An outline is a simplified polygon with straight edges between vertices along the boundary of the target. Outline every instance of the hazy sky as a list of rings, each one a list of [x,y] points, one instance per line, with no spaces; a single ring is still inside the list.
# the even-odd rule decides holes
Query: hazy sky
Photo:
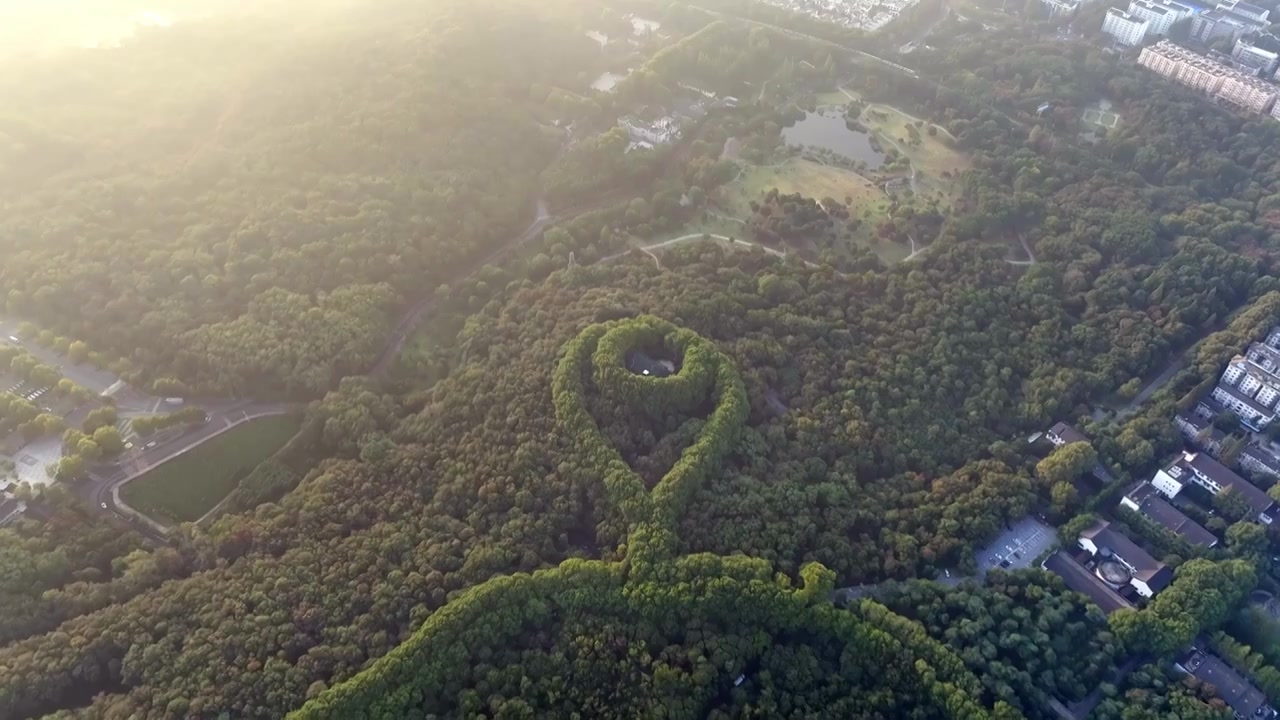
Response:
[[[226,10],[245,4],[247,0],[0,0],[0,54],[33,50],[46,51],[107,43],[127,35],[145,13],[179,20]]]

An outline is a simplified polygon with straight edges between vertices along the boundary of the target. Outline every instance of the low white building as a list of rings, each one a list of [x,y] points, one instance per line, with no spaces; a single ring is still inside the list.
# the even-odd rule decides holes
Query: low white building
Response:
[[[1157,471],[1150,483],[1166,497],[1174,497],[1187,485],[1193,483],[1216,495],[1228,489],[1240,496],[1248,505],[1255,520],[1268,526],[1275,521],[1275,503],[1265,492],[1205,453],[1185,452],[1167,467]]]

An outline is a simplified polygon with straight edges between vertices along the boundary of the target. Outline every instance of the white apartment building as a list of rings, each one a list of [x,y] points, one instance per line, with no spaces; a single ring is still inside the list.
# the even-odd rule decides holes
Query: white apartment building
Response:
[[[1143,48],[1138,59],[1137,63],[1168,79],[1176,81],[1182,63],[1180,56],[1167,52],[1163,42],[1154,46]]]
[[[1256,77],[1237,72],[1225,77],[1216,95],[1220,99],[1248,111],[1258,113],[1267,113],[1272,109],[1277,97],[1277,91],[1276,87]]]
[[[1206,454],[1186,452],[1166,468],[1158,470],[1150,482],[1161,493],[1168,497],[1175,497],[1189,482],[1199,485],[1215,495],[1229,488],[1247,503],[1258,522],[1269,525],[1274,522],[1276,514],[1273,508],[1275,504],[1266,493]]]
[[[1220,11],[1228,11],[1251,19],[1259,23],[1269,23],[1269,10],[1253,4],[1239,0],[1228,0],[1228,2],[1221,2],[1215,8]]]
[[[1257,46],[1245,39],[1241,39],[1236,42],[1231,55],[1234,61],[1239,65],[1265,73],[1269,75],[1275,72],[1280,63],[1280,54],[1265,49]]]
[[[1191,17],[1194,13],[1192,8],[1172,0],[1133,0],[1130,4],[1128,10],[1129,15],[1144,20],[1148,23],[1147,35],[1166,36],[1173,24],[1184,18]]]
[[[1114,8],[1108,8],[1101,31],[1112,36],[1118,43],[1129,46],[1139,45],[1146,37],[1149,27],[1149,23],[1137,15]]]
[[[1073,14],[1079,7],[1081,3],[1080,0],[1041,0],[1041,2],[1048,10],[1052,18]]]
[[[1237,356],[1228,364],[1212,394],[1212,398],[1239,416],[1242,422],[1252,429],[1258,430],[1275,420],[1280,404],[1280,327],[1272,329],[1265,341],[1252,343],[1243,356]],[[1278,93],[1274,87],[1254,78],[1249,78],[1257,84],[1256,97],[1270,94],[1272,116],[1276,115],[1275,103]],[[1224,84],[1224,89],[1235,89]]]

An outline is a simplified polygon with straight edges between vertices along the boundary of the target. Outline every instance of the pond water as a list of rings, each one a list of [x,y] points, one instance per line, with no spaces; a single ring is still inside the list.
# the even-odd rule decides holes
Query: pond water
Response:
[[[655,32],[662,26],[659,22],[638,17],[632,16],[631,23],[633,27],[633,33],[636,35],[642,35],[646,33]]]
[[[810,146],[829,150],[850,160],[865,162],[868,167],[875,168],[883,164],[885,155],[873,148],[870,135],[865,132],[850,130],[847,126],[843,113],[838,111],[808,112],[805,118],[782,130],[784,141],[791,146]]]
[[[614,88],[619,82],[627,77],[628,75],[609,72],[604,72],[591,83],[591,89],[602,92],[612,92]]]

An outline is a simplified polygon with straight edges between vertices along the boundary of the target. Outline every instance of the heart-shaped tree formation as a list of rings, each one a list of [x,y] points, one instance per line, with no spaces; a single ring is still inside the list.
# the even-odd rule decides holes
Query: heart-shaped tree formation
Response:
[[[704,554],[676,557],[675,520],[694,489],[731,451],[747,414],[746,390],[731,360],[706,339],[657,318],[648,316],[590,326],[569,343],[552,379],[557,419],[584,459],[597,468],[613,523],[606,533],[625,540],[617,562],[569,560],[552,570],[493,579],[474,587],[432,615],[408,640],[359,674],[317,696],[291,716],[297,720],[462,717],[701,718],[719,716],[889,717],[975,719],[1020,717],[1003,702],[991,714],[976,701],[982,687],[957,656],[927,636],[922,628],[867,600],[853,610],[838,610],[829,603],[835,575],[815,562],[804,567],[799,590],[761,559]],[[586,407],[588,390],[656,415],[689,411],[711,399],[713,407],[696,438],[651,492],[609,443]],[[680,369],[664,377],[634,373],[626,366],[629,352],[658,348],[680,358]]]
[[[616,538],[644,535],[647,541],[627,549],[647,566],[672,551],[677,516],[706,474],[719,468],[720,462],[736,443],[749,408],[744,385],[733,362],[704,337],[655,317],[644,316],[591,326],[568,344],[553,378],[553,396],[558,420],[573,438],[582,457],[589,458],[603,470],[602,480],[614,527],[602,529],[601,536]],[[633,405],[654,417],[673,412],[689,412],[710,396],[714,407],[696,438],[651,493],[604,435],[587,409],[585,398],[589,385],[608,399]],[[661,347],[681,358],[680,371],[665,377],[638,375],[627,368],[627,354],[640,348]]]

